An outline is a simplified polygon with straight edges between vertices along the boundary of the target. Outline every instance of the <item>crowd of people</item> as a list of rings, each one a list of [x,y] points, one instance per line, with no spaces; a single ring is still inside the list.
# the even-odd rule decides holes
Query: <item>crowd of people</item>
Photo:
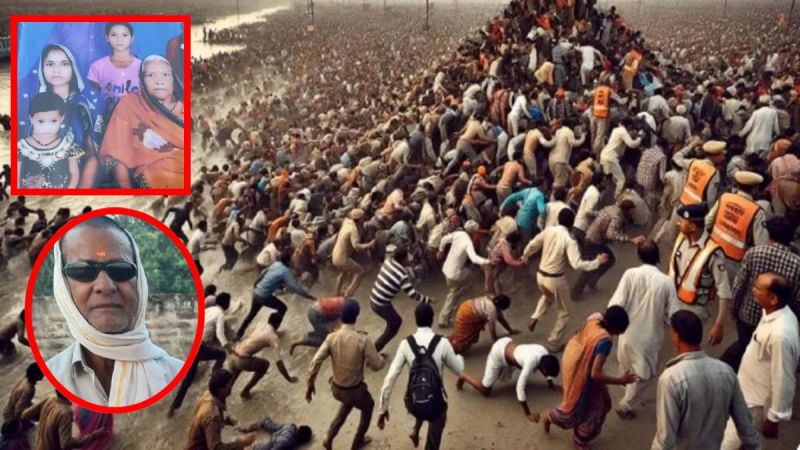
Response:
[[[319,371],[331,358],[331,394],[341,405],[321,443],[329,450],[353,407],[362,413],[351,448],[367,446],[375,403],[363,372],[388,368],[379,396],[377,426],[382,430],[390,420],[390,398],[397,377],[410,366],[404,407],[417,419],[409,437],[417,447],[422,426],[428,421],[426,448],[441,448],[448,416],[441,371],[446,367],[457,375],[457,391],[467,384],[485,396],[517,369],[516,397],[527,421],[572,430],[575,448],[589,448],[612,408],[622,420],[636,420],[646,388],[655,383],[657,428],[651,448],[756,448],[778,435],[795,412],[800,352],[800,257],[792,247],[800,219],[799,53],[768,46],[710,60],[656,46],[615,12],[598,10],[591,0],[513,0],[499,15],[458,43],[452,57],[414,74],[412,68],[428,65],[426,47],[447,44],[420,36],[381,40],[331,30],[324,40],[299,38],[301,30],[244,28],[248,49],[198,62],[192,82],[200,97],[220,106],[226,97],[245,99],[229,111],[201,106],[195,121],[199,145],[224,161],[202,166],[192,185],[192,195],[180,206],[159,199],[153,207],[186,244],[202,273],[205,250],[220,247],[225,257],[220,272],[258,270],[250,305],[233,338],[223,331],[231,295],[207,285],[205,334],[197,358],[170,406],[169,415],[177,414],[200,361],[215,361],[207,390],[194,413],[186,448],[214,448],[223,442],[222,427],[234,424],[223,409],[241,372],[254,372],[239,395],[249,398],[271,364],[256,354],[269,346],[279,356],[275,365],[288,383],[298,382],[284,364],[285,316],[306,313],[312,331],[290,343],[290,355],[299,347],[318,347],[305,376],[307,402],[314,402]],[[17,198],[7,214],[15,229],[3,236],[4,253],[30,250],[71,216],[66,210],[52,223]],[[535,265],[540,299],[526,320],[504,314],[511,306],[509,267]],[[247,427],[227,446],[240,449],[255,443],[251,431],[265,429],[291,449],[311,439],[310,428],[267,420]],[[538,372],[563,399],[545,411],[530,410],[525,383]],[[487,328],[492,342],[482,379],[464,372],[464,360]],[[572,303],[602,285],[615,287],[612,295],[587,318],[571,316]],[[403,318],[392,304],[400,290],[416,301],[414,335],[396,340]],[[545,343],[524,341],[519,327],[533,332],[554,305],[557,317]],[[632,246],[638,258],[618,281],[607,279],[621,246]],[[379,336],[370,336],[355,327],[365,305],[386,324]],[[444,279],[449,293],[439,300],[419,288],[421,280]],[[13,408],[18,429],[28,424],[32,395]],[[727,333],[737,337],[718,360],[706,354],[702,345],[719,346]],[[667,335],[678,353],[663,370],[657,362]],[[368,299],[353,299],[372,267],[378,267]],[[286,48],[269,48],[272,33],[299,37]],[[321,275],[337,274],[334,292],[316,292]],[[307,308],[278,298],[283,289],[310,300]],[[25,233],[25,215],[38,214],[38,234]],[[608,385],[624,386],[625,396],[612,405]],[[476,275],[481,275],[483,295],[468,297]],[[615,347],[619,374],[605,367]],[[273,311],[266,322],[255,319],[263,306]],[[396,55],[399,46],[407,50],[395,61],[378,55]],[[261,80],[261,86],[239,85],[245,79]],[[284,84],[259,77],[265,70]]]
[[[214,29],[208,29],[203,26],[203,42],[218,43],[235,43],[242,42],[244,38],[243,34],[234,29],[222,29],[218,30]]]

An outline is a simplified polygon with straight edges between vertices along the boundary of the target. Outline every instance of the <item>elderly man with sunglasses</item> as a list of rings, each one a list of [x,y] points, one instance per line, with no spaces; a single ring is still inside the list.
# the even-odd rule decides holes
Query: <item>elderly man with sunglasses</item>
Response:
[[[145,324],[145,316],[148,298],[148,285],[136,244],[130,234],[110,217],[98,217],[82,222],[66,233],[54,247],[54,276],[53,287],[55,299],[75,342],[47,362],[47,367],[63,387],[84,400],[97,405],[117,407],[140,403],[157,394],[176,377],[183,363],[152,342]]]

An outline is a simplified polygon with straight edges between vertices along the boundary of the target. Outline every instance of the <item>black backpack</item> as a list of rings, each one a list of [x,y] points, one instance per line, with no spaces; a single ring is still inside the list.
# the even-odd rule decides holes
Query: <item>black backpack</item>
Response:
[[[435,335],[427,348],[418,346],[413,336],[409,336],[407,340],[415,357],[409,372],[409,378],[405,398],[405,402],[408,412],[418,419],[427,421],[438,419],[445,410],[445,397],[440,373],[433,357],[434,350],[443,336]]]

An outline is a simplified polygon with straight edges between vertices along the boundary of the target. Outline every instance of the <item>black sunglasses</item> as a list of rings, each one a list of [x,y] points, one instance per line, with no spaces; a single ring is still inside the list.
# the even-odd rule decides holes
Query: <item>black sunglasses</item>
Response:
[[[82,261],[64,265],[63,270],[63,274],[67,277],[80,282],[90,282],[95,280],[102,269],[114,282],[122,282],[127,281],[133,278],[137,275],[137,267],[132,263],[124,261],[102,262],[92,262]]]

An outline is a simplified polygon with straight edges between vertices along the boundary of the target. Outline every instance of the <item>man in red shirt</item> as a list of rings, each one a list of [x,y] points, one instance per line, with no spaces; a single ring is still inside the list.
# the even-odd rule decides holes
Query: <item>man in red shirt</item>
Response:
[[[308,319],[312,327],[312,331],[308,332],[305,338],[291,344],[289,352],[291,356],[297,346],[320,347],[328,335],[336,326],[341,316],[342,308],[346,299],[342,296],[334,297],[320,298],[309,307],[308,312]]]

